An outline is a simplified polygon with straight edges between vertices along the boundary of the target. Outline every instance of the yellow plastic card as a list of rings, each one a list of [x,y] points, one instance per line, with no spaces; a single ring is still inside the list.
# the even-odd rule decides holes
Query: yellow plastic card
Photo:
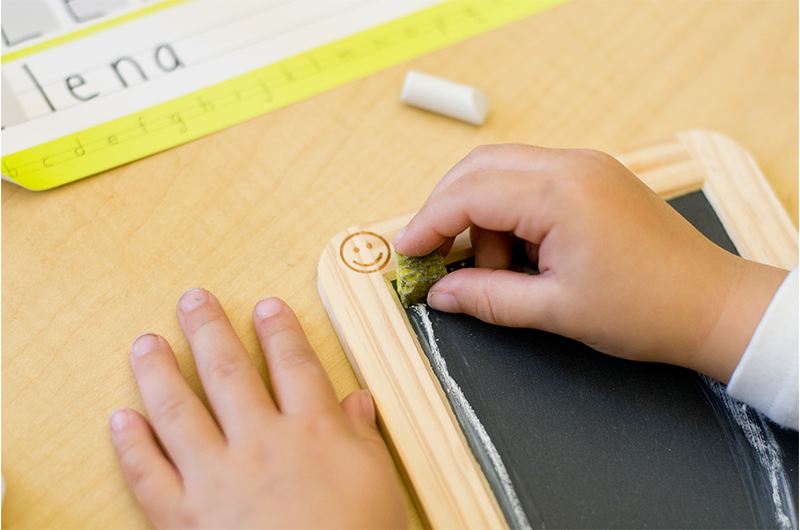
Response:
[[[3,62],[4,99],[7,79],[13,73],[21,84],[30,83],[39,88],[26,92],[29,108],[38,105],[43,116],[3,130],[2,174],[7,178],[31,190],[44,190],[86,177],[182,144],[449,45],[564,3],[568,0],[454,0],[429,7],[358,32],[176,97],[170,79],[192,80],[192,72],[185,57],[198,52],[190,46],[197,37],[183,35],[180,43],[145,49],[139,56],[131,55],[58,80],[37,79],[37,55],[53,52],[53,46],[27,53],[19,52]],[[280,34],[277,38],[300,40],[305,31],[310,37],[327,23],[332,27],[357,27],[377,8],[356,6],[346,12],[330,13],[326,21],[315,20]],[[142,108],[111,119],[93,119],[99,123],[84,127],[80,123],[91,123],[82,109],[103,110],[102,91],[116,89],[113,95],[123,102],[115,108],[145,103]],[[108,27],[57,45],[79,46],[86,40],[107,32],[124,31],[128,24],[145,24],[151,17],[166,16],[171,9],[185,9],[195,2],[179,2],[144,17]],[[38,126],[60,136],[41,142],[25,139],[34,136]],[[152,105],[153,96],[144,92],[163,85],[167,100]],[[225,73],[226,58],[221,56],[207,61]],[[240,55],[264,45],[244,42]],[[78,129],[67,132],[70,123],[77,123]],[[353,22],[354,12],[362,17]],[[74,116],[68,121],[57,116]],[[60,105],[72,105],[61,112]],[[56,125],[46,126],[48,118]],[[212,27],[206,35],[215,35]]]

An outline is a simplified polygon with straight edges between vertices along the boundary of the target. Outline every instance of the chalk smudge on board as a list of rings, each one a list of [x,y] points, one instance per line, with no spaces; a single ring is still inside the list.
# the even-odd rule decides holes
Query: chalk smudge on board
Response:
[[[750,459],[744,455],[751,451],[731,432],[726,433],[735,460],[738,466],[748,468],[740,470],[743,477],[750,477],[750,483],[746,488],[751,496],[768,487],[774,509],[773,517],[779,528],[784,529],[797,528],[793,497],[788,477],[782,462],[780,447],[775,439],[771,429],[762,416],[746,405],[729,396],[724,385],[709,377],[698,374],[707,391],[708,401],[720,421],[720,425],[730,425],[731,418],[742,434],[756,456],[761,469],[750,469]],[[753,506],[759,506],[758,502],[752,499]]]
[[[419,316],[424,328],[429,347],[429,358],[433,369],[452,405],[458,420],[476,437],[491,465],[495,481],[487,475],[487,480],[497,485],[502,493],[503,498],[498,498],[498,502],[503,506],[505,515],[511,528],[526,529],[532,528],[523,509],[501,457],[481,422],[456,381],[450,374],[445,361],[439,350],[431,321],[426,306],[422,304],[417,304],[412,307]]]

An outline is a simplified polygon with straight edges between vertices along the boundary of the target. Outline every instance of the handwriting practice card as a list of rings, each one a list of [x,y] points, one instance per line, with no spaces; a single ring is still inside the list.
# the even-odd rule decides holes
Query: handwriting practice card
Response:
[[[232,2],[217,0],[114,0],[108,3],[91,0],[3,0],[2,115],[2,147],[3,177],[31,189],[46,189],[88,176],[189,141],[472,36],[565,2],[561,0],[510,2],[412,0],[239,0]]]
[[[2,153],[4,157],[163,103],[400,17],[436,3],[430,0],[395,2],[355,0],[315,1],[257,0],[220,1],[212,0],[146,2],[139,0],[119,0],[108,2],[45,0],[3,0]],[[13,168],[4,166],[3,174],[14,179]]]

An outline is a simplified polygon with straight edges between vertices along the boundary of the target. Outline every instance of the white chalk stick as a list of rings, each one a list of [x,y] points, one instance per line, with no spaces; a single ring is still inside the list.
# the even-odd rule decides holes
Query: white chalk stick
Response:
[[[406,104],[480,126],[484,122],[488,109],[488,101],[484,93],[475,88],[411,70],[407,73],[401,94],[401,100]]]

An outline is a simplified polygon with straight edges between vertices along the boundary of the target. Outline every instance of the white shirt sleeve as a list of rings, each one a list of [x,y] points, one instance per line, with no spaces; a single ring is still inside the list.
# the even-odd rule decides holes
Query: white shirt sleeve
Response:
[[[794,268],[779,288],[761,320],[727,387],[729,395],[755,408],[780,425],[798,430],[798,399],[799,395],[798,362],[800,355],[800,324],[798,268]]]

